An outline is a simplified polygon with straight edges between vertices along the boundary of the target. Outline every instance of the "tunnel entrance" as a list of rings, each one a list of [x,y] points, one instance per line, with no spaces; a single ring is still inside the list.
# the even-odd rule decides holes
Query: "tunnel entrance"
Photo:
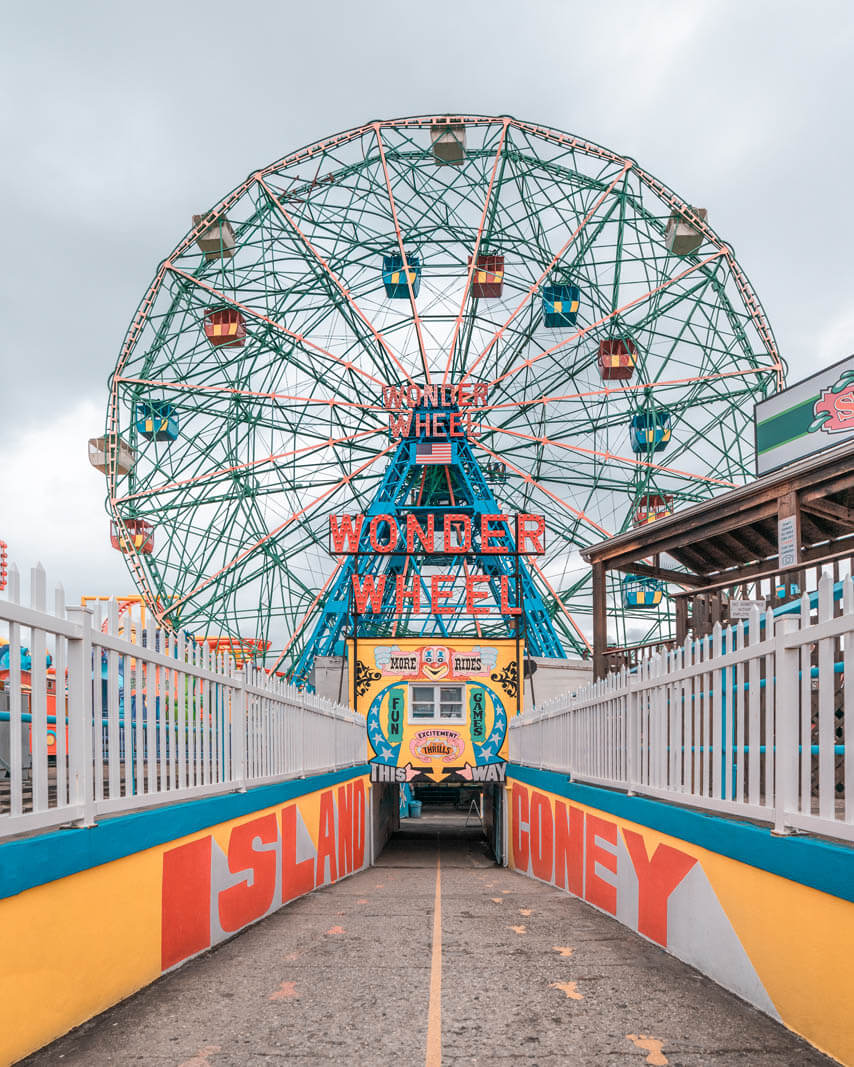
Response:
[[[373,863],[379,867],[412,867],[433,866],[440,854],[443,866],[481,868],[503,863],[502,786],[489,783],[480,786],[468,787],[420,785],[404,794],[396,784],[373,785],[374,841]]]

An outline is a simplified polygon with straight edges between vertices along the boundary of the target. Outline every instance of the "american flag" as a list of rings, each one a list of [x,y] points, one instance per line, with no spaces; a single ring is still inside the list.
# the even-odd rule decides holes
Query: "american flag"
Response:
[[[452,461],[452,444],[449,442],[427,442],[423,443],[418,443],[416,447],[416,463],[421,465],[434,464],[450,464]]]

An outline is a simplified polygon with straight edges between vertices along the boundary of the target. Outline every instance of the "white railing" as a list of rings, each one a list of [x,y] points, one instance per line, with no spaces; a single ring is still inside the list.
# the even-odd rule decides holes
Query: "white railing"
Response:
[[[230,791],[360,764],[366,760],[366,720],[348,708],[297,690],[257,668],[235,669],[230,657],[186,636],[155,629],[109,602],[102,622],[89,608],[66,607],[61,587],[56,591],[52,613],[47,610],[45,573],[40,566],[31,571],[30,607],[21,606],[19,575],[11,568],[7,600],[0,600],[0,636],[8,640],[0,665],[0,735],[0,838],[71,823],[89,825],[104,815]]]
[[[798,829],[854,841],[854,746],[844,731],[847,723],[854,729],[854,686],[845,686],[845,678],[854,679],[854,584],[849,576],[835,585],[825,573],[815,594],[804,596],[775,617],[772,611],[722,631],[718,625],[711,636],[643,661],[636,670],[613,675],[574,694],[561,696],[510,721],[510,761],[571,775],[572,779],[774,823],[779,834]]]

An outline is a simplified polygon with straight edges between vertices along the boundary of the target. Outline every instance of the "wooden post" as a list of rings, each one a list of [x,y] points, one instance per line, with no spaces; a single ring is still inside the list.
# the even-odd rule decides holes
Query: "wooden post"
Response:
[[[598,680],[605,676],[607,636],[606,595],[606,575],[605,564],[601,562],[593,563],[592,573],[593,581],[593,643],[594,647],[593,668],[594,681]]]
[[[783,601],[791,600],[791,585],[797,582],[800,595],[803,591],[803,579],[796,569],[796,565],[800,562],[802,547],[802,538],[799,501],[797,493],[793,488],[779,493],[777,506],[778,528],[778,565],[788,569],[781,577],[785,585]],[[784,530],[789,537],[793,537],[794,545],[794,552],[788,559],[784,558],[782,544]],[[789,527],[786,531],[784,524]],[[791,571],[787,568],[791,565]]]
[[[687,597],[683,596],[676,597],[676,640],[678,645],[683,645],[688,633],[688,608]]]

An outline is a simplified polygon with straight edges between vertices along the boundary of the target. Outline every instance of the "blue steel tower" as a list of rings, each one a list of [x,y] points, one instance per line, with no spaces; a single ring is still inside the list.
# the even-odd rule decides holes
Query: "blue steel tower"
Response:
[[[483,636],[510,638],[523,635],[530,656],[566,659],[566,653],[523,557],[517,554],[512,520],[491,525],[512,550],[504,554],[485,553],[481,541],[481,517],[503,513],[489,483],[501,474],[494,464],[484,474],[466,437],[436,432],[436,425],[448,426],[451,415],[460,411],[456,404],[444,406],[423,402],[414,411],[394,451],[359,532],[357,552],[347,556],[322,605],[320,615],[290,674],[293,683],[304,688],[309,683],[316,656],[343,655],[347,637],[450,637],[452,631],[460,636],[460,619],[466,616],[465,579],[469,574],[485,575],[489,615],[470,622],[471,637],[477,624]],[[414,517],[422,528],[431,523],[440,531],[448,515],[468,517],[472,533],[470,552],[376,552],[369,539],[370,520],[389,515],[401,531],[406,529],[408,515]],[[400,616],[397,601],[398,576],[403,576],[410,591],[415,583],[419,584],[421,604],[430,603],[430,571],[438,566],[454,579],[451,596],[444,604],[447,614],[419,611]],[[380,610],[357,614],[354,610],[353,576],[363,585],[370,576],[375,589],[384,579]],[[500,610],[508,606],[522,609],[518,614]]]

